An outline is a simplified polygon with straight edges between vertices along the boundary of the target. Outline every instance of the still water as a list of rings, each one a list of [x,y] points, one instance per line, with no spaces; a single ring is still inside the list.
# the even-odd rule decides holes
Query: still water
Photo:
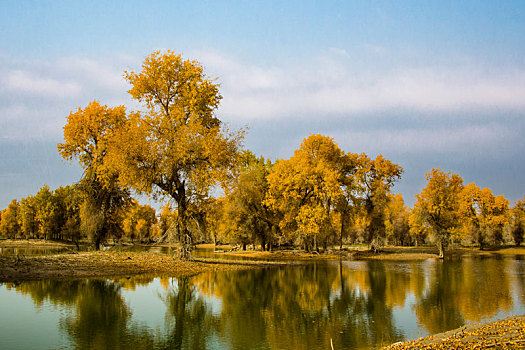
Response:
[[[525,258],[518,256],[471,257],[447,261],[429,260],[414,262],[361,261],[328,262],[250,270],[207,273],[180,279],[149,276],[104,279],[52,280],[0,284],[0,349],[47,349],[51,348],[110,349],[329,349],[332,341],[334,349],[369,349],[451,329],[470,323],[525,313]]]

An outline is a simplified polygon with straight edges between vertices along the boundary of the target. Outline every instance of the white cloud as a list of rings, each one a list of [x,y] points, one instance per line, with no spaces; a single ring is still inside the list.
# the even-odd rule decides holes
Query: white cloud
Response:
[[[396,129],[377,129],[360,131],[346,130],[335,132],[330,135],[337,141],[342,149],[349,151],[365,152],[373,154],[378,154],[388,152],[393,152],[397,154],[455,154],[459,153],[488,156],[495,152],[495,157],[509,142],[511,143],[520,137],[519,131],[502,124],[490,123],[486,125],[472,125],[453,127],[436,127]]]
[[[129,98],[126,93],[127,87],[122,75],[124,69],[122,64],[115,62],[108,62],[76,57],[68,57],[53,61],[31,60],[18,60],[4,56],[0,60],[0,138],[55,138],[61,136],[63,126],[69,112],[85,105],[93,99],[99,99],[103,104],[113,105],[128,104]]]
[[[8,72],[4,80],[4,89],[11,90],[15,90],[16,92],[27,93],[31,95],[35,95],[49,97],[62,98],[77,97],[81,92],[81,86],[75,82],[69,81],[63,81],[56,79],[39,76],[38,73],[37,74],[22,70],[13,70]]]
[[[90,59],[78,57],[70,57],[59,60],[57,64],[64,73],[70,74],[82,80],[84,84],[92,85],[111,91],[121,91],[125,92],[127,89],[126,83],[123,77],[124,67],[106,62],[101,62]]]
[[[285,63],[268,66],[242,63],[239,59],[214,52],[198,52],[194,55],[204,66],[211,77],[219,77],[223,99],[219,112],[224,119],[244,124],[254,120],[271,121],[282,119],[307,120],[327,120],[344,116],[349,120],[358,116],[388,116],[393,110],[398,114],[407,112],[412,116],[424,115],[455,114],[464,119],[482,112],[491,112],[494,120],[500,111],[525,112],[525,71],[460,64],[454,68],[441,66],[425,67],[386,68],[376,71],[355,69],[349,52],[333,47],[315,57],[295,65]],[[68,112],[96,99],[107,105],[125,105],[130,108],[137,108],[126,93],[129,87],[122,77],[124,69],[140,69],[141,57],[132,58],[126,57],[108,61],[76,57],[68,57],[53,61],[18,61],[0,56],[0,94],[0,124],[7,125],[7,120],[17,120],[19,126],[11,125],[9,129],[18,128],[20,134],[27,134],[29,130],[38,130],[38,135],[51,133],[56,126],[59,135]],[[383,139],[396,138],[390,130],[384,130]],[[417,139],[416,131],[405,130],[409,139]],[[2,129],[0,137],[7,132]]]
[[[447,67],[428,67],[385,69],[375,72],[354,70],[350,59],[340,59],[341,53],[330,50],[333,57],[320,57],[296,66],[284,66],[260,67],[244,64],[231,58],[214,53],[203,53],[199,56],[210,73],[221,77],[223,101],[220,113],[234,119],[271,119],[292,116],[301,116],[311,118],[323,118],[335,114],[355,114],[388,112],[394,109],[424,112],[450,112],[470,110],[479,111],[490,110],[525,110],[525,70],[506,70],[483,67],[474,68],[464,65],[453,68]]]

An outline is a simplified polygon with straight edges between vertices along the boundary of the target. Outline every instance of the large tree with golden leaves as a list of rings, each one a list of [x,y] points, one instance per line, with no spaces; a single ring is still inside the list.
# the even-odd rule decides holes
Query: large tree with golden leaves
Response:
[[[303,140],[299,149],[294,152],[294,156],[286,160],[281,160],[276,163],[268,177],[269,188],[266,203],[284,215],[280,223],[281,229],[290,238],[300,238],[304,244],[305,250],[309,251],[311,244],[316,251],[319,241],[325,241],[333,230],[331,215],[339,198],[343,196],[343,180],[346,174],[351,172],[345,154],[331,138],[318,134],[314,134]]]
[[[230,132],[215,115],[221,99],[218,84],[204,74],[203,68],[197,61],[183,60],[182,56],[169,51],[163,53],[156,51],[144,60],[141,72],[125,72],[125,78],[131,85],[129,92],[134,99],[142,103],[144,110],[130,114],[125,128],[119,131],[112,140],[109,154],[111,159],[110,166],[118,171],[121,183],[131,187],[140,193],[146,193],[154,197],[165,196],[174,201],[178,212],[176,227],[179,239],[183,244],[182,257],[188,257],[193,235],[189,229],[189,222],[198,212],[198,203],[204,201],[214,187],[227,178],[235,167],[239,150],[243,136],[243,131]]]
[[[118,172],[110,169],[108,165],[108,150],[110,141],[114,136],[119,128],[123,127],[126,121],[126,112],[124,106],[112,107],[102,105],[97,101],[92,101],[87,107],[78,109],[67,117],[67,123],[64,127],[64,142],[58,144],[58,149],[61,156],[68,161],[78,159],[79,163],[84,169],[84,174],[79,183],[79,188],[84,194],[85,199],[81,211],[82,228],[98,249],[107,236],[120,230],[120,212],[124,205],[128,203],[130,199],[129,192],[118,183]]]

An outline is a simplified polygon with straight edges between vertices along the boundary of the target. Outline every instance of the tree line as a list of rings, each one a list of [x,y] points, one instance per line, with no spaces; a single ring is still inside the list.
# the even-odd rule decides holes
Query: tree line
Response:
[[[475,183],[465,184],[460,176],[437,168],[426,173],[427,185],[416,197],[416,202],[412,209],[405,205],[402,195],[391,193],[392,186],[402,173],[402,168],[381,156],[371,160],[366,154],[346,153],[340,150],[332,138],[320,135],[309,135],[291,158],[273,163],[248,151],[244,153],[244,162],[223,196],[216,200],[215,211],[210,212],[210,226],[224,240],[237,242],[245,247],[248,243],[261,244],[262,250],[268,250],[277,245],[302,246],[305,251],[315,251],[326,250],[328,246],[361,243],[376,251],[386,245],[415,246],[436,243],[440,257],[444,257],[446,247],[452,243],[462,245],[476,245],[482,248],[506,243],[519,245],[524,241],[525,209],[525,197],[510,208],[510,202],[501,195],[495,196],[489,188],[479,188]]]
[[[30,195],[20,200],[15,199],[10,202],[7,208],[0,212],[0,236],[11,239],[19,238],[69,241],[78,245],[81,240],[90,240],[95,242],[97,238],[91,235],[95,232],[90,226],[93,220],[88,211],[86,196],[77,184],[58,188],[53,191],[46,184],[34,195]],[[163,229],[163,224],[170,219],[171,211],[167,218],[165,212],[161,212],[158,220],[154,207],[147,205],[141,205],[137,200],[132,200],[120,209],[111,219],[115,224],[110,236],[116,241],[124,241],[150,243],[159,235],[159,231]]]
[[[231,131],[215,114],[222,97],[215,79],[207,77],[202,66],[170,51],[163,53],[158,51],[145,58],[140,72],[125,72],[124,77],[131,85],[130,94],[142,108],[128,112],[124,106],[110,107],[95,101],[70,113],[64,128],[64,142],[57,145],[60,156],[69,161],[77,160],[85,171],[78,183],[51,191],[46,185],[34,196],[11,202],[0,216],[0,234],[9,237],[23,236],[77,241],[87,236],[97,249],[108,237],[163,241],[176,239],[181,243],[180,255],[187,258],[194,242],[216,240],[242,244],[260,244],[265,251],[277,246],[300,246],[306,251],[322,251],[335,244],[342,248],[344,243],[362,243],[377,251],[386,244],[407,245],[423,244],[431,240],[437,244],[442,257],[449,242],[471,242],[481,246],[513,240],[517,245],[523,241],[524,209],[525,198],[512,208],[503,196],[494,196],[489,189],[481,189],[473,183],[465,186],[460,176],[433,169],[427,175],[427,185],[418,196],[413,209],[406,207],[401,194],[392,194],[392,187],[404,172],[401,167],[380,155],[373,159],[366,155],[343,152],[331,137],[315,134],[305,138],[292,157],[273,162],[243,149],[244,129]],[[167,204],[157,218],[152,207],[138,205],[131,193],[142,194],[173,204],[173,209]]]

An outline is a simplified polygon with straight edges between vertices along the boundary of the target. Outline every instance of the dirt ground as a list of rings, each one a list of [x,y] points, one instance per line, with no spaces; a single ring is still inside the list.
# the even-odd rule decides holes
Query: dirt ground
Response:
[[[408,342],[394,344],[383,349],[386,350],[425,349],[525,349],[525,315],[514,316],[493,322],[470,324],[451,331],[423,338]]]
[[[173,276],[191,275],[206,271],[219,270],[230,270],[250,267],[246,265],[222,264],[200,261],[183,261],[172,256],[149,253],[115,252],[81,252],[39,256],[0,256],[0,282],[30,280],[50,278],[69,278],[147,274],[155,274]]]

